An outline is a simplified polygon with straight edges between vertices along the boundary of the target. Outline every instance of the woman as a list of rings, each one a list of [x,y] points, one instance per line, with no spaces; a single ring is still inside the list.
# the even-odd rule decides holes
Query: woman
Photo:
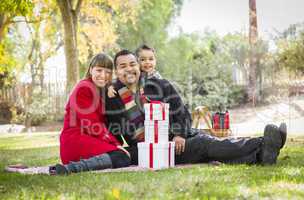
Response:
[[[113,62],[110,57],[104,54],[97,54],[91,61],[87,71],[85,79],[79,82],[72,91],[65,109],[64,124],[60,137],[60,155],[63,165],[59,164],[50,168],[50,174],[65,174],[74,173],[82,171],[95,170],[109,168],[127,167],[130,163],[130,158],[128,153],[120,144],[117,140],[108,130],[105,125],[104,107],[100,93],[100,89],[103,89],[112,79]]]

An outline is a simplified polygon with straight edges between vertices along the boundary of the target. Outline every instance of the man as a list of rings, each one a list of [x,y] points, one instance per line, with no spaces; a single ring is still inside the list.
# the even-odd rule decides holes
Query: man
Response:
[[[220,139],[191,128],[191,117],[187,109],[184,105],[180,97],[172,85],[166,79],[156,79],[152,78],[143,82],[140,76],[140,71],[136,56],[131,52],[127,50],[122,50],[116,54],[114,59],[115,71],[118,80],[113,84],[116,94],[113,98],[106,97],[106,111],[109,129],[117,138],[122,143],[126,143],[130,146],[126,148],[131,153],[132,164],[137,164],[138,160],[137,149],[137,142],[143,141],[144,135],[144,117],[143,104],[152,100],[157,100],[170,104],[170,124],[169,139],[175,142],[176,150],[175,160],[176,164],[185,163],[199,163],[213,161],[218,161],[227,163],[268,164],[275,164],[281,148],[284,146],[286,139],[286,124],[281,124],[280,128],[274,125],[266,125],[263,137],[247,139]]]

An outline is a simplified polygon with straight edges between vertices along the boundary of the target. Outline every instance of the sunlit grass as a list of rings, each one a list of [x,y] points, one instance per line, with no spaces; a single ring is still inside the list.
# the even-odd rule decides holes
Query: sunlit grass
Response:
[[[37,166],[53,164],[59,162],[58,133],[41,133],[37,134],[12,136],[10,135],[0,137],[0,199],[119,199],[236,199],[304,199],[304,140],[300,138],[289,140],[286,148],[282,151],[277,165],[268,167],[241,165],[223,165],[218,167],[206,165],[195,166],[191,168],[181,169],[170,169],[157,172],[132,172],[98,173],[89,172],[76,174],[67,177],[63,177],[42,175],[24,175],[4,172],[4,167],[10,164],[22,163],[31,166]]]

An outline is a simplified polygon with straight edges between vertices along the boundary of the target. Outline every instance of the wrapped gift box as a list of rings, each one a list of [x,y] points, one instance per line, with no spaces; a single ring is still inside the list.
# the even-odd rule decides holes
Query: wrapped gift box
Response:
[[[145,116],[145,120],[164,120],[169,121],[169,105],[168,103],[156,102],[151,102],[153,103],[148,103],[144,104]]]
[[[145,142],[152,143],[164,143],[168,142],[169,138],[168,132],[169,126],[169,125],[168,121],[160,121],[156,120],[152,121],[148,120],[145,120]]]
[[[147,168],[154,169],[154,170],[167,168],[172,167],[174,167],[175,163],[174,155],[175,151],[175,143],[173,142],[161,143],[154,143],[140,142],[142,143],[138,143],[138,165],[141,167]]]

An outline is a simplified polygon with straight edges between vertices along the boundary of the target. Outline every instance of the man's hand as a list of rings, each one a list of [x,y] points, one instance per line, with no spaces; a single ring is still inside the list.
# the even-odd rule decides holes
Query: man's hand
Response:
[[[175,142],[175,146],[176,154],[179,155],[183,152],[184,152],[185,148],[185,139],[179,136],[175,136],[173,139],[173,142]]]
[[[130,159],[131,157],[131,156],[129,152],[123,147],[119,145],[119,146],[116,147],[121,150],[129,156]]]

